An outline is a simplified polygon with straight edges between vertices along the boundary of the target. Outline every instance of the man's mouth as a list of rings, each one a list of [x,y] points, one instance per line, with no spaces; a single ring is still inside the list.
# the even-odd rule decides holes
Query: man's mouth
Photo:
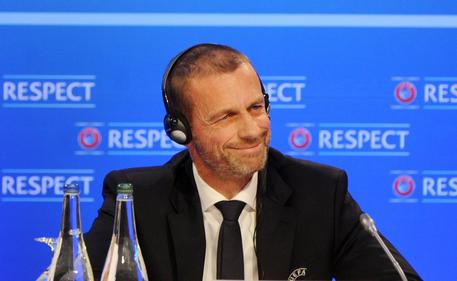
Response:
[[[259,143],[245,145],[239,146],[230,147],[233,149],[241,151],[246,152],[256,151],[258,149],[262,146],[262,142],[257,142]]]

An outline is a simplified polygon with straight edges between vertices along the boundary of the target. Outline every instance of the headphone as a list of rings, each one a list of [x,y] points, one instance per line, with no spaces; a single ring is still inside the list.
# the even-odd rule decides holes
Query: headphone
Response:
[[[206,44],[199,44],[191,47],[181,52],[172,59],[168,65],[162,79],[162,93],[164,105],[166,110],[166,114],[163,121],[166,134],[175,142],[182,145],[188,144],[192,138],[190,123],[184,114],[175,110],[172,105],[171,98],[171,94],[168,86],[171,82],[171,79],[173,75],[174,68],[183,57],[192,50],[197,47],[204,46],[221,46],[223,45],[211,44],[204,43]],[[268,115],[270,109],[269,96],[264,87],[259,75],[256,73],[258,77],[264,99],[265,107]]]

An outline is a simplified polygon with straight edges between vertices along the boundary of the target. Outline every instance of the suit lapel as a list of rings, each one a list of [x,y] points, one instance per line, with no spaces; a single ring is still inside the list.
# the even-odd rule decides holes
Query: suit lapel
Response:
[[[189,160],[182,169],[177,169],[175,188],[174,192],[171,197],[171,202],[177,212],[168,215],[168,222],[173,244],[176,263],[176,268],[177,280],[185,281],[186,280],[202,280],[205,254],[205,238],[203,220],[200,201],[193,177],[191,166],[191,162]]]
[[[258,205],[261,209],[258,219],[259,224],[257,232],[257,236],[259,273],[259,278],[266,280],[284,280],[288,277],[290,270],[295,232],[296,222],[293,209],[284,205],[292,193],[290,188],[281,178],[275,169],[270,168],[268,171],[267,188],[263,191],[261,186],[259,186],[259,195],[258,200],[262,200],[262,203]]]
[[[270,280],[286,280],[290,272],[293,249],[293,242],[295,237],[296,219],[293,209],[285,205],[292,194],[292,190],[283,180],[275,168],[269,164],[267,180],[267,187],[262,187],[262,181],[259,182],[258,193],[258,223],[256,233],[256,239],[259,274],[259,279]],[[202,280],[206,246],[202,210],[192,171],[192,161],[188,160],[176,167],[174,189],[171,198],[171,202],[176,212],[168,215],[168,223],[173,244],[176,263],[176,279],[181,281],[190,280]]]

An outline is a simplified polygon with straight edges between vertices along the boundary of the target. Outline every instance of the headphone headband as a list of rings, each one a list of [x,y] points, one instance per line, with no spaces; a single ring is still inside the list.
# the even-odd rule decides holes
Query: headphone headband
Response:
[[[191,50],[197,47],[202,45],[201,43],[200,45],[196,45],[182,51],[175,56],[169,63],[166,69],[162,78],[162,92],[164,103],[167,113],[168,114],[172,113],[171,101],[169,97],[168,90],[168,85],[171,81],[170,82],[172,72],[177,64],[177,61]]]

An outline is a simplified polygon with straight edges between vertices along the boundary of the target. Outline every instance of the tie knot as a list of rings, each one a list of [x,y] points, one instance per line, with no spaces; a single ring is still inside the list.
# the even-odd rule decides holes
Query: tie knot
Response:
[[[230,201],[220,201],[215,204],[215,205],[221,212],[225,221],[237,221],[245,205],[245,203],[241,201],[236,200],[232,200]]]

